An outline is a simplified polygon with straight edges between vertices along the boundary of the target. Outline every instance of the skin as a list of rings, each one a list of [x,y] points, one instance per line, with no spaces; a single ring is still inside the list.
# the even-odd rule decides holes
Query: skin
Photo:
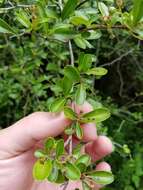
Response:
[[[63,113],[55,114],[44,112],[36,112],[22,119],[13,125],[5,129],[0,131],[0,189],[4,190],[8,190],[12,189],[17,190],[60,190],[64,189],[58,185],[52,184],[46,181],[42,182],[35,182],[32,177],[32,170],[35,159],[33,155],[35,149],[41,146],[41,141],[46,138],[52,136],[54,137],[58,135],[62,134],[66,126],[70,124],[70,120],[66,119]],[[113,148],[111,141],[107,137],[103,136],[97,136],[95,124],[91,123],[89,124],[85,124],[82,126],[84,130],[84,141],[88,143],[84,146],[84,151],[91,155],[93,161],[99,160],[112,152]],[[76,112],[88,112],[92,110],[92,108],[87,102],[82,106],[76,106]],[[110,171],[111,167],[105,162],[101,162],[96,166],[96,170]],[[66,190],[73,190],[76,188],[82,189],[80,182],[70,182]],[[102,187],[98,185],[95,185],[94,189],[97,190]]]

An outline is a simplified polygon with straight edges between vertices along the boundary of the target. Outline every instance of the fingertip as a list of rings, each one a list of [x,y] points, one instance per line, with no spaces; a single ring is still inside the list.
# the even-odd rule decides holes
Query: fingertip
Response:
[[[99,162],[101,163],[97,164],[96,169],[96,171],[111,171],[111,166],[106,162]]]
[[[104,136],[99,136],[95,142],[95,145],[97,149],[101,155],[105,156],[112,153],[113,151],[113,145],[111,141],[108,137]]]
[[[87,142],[91,141],[95,141],[97,138],[97,131],[96,127],[94,123],[90,123],[86,124],[82,124],[82,126],[84,134],[83,141]]]

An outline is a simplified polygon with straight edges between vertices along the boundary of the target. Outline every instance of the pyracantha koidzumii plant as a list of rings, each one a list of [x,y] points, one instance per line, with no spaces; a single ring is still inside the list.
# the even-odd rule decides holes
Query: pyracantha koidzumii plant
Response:
[[[86,190],[92,189],[93,183],[105,185],[112,183],[114,179],[112,172],[96,171],[94,170],[95,164],[92,163],[89,155],[85,154],[81,154],[81,150],[84,145],[82,141],[83,131],[81,124],[91,122],[99,123],[109,118],[110,114],[109,109],[102,107],[87,113],[76,114],[74,107],[69,106],[74,102],[78,105],[83,105],[92,90],[91,85],[93,86],[93,78],[99,79],[103,75],[107,74],[107,70],[105,68],[95,67],[96,58],[92,50],[93,47],[92,40],[99,39],[102,35],[101,30],[107,29],[111,37],[114,37],[113,29],[123,29],[128,33],[139,39],[143,39],[143,24],[142,20],[143,14],[143,0],[134,0],[134,4],[132,9],[127,12],[124,8],[124,4],[122,0],[111,1],[107,3],[91,0],[90,1],[70,0],[60,1],[50,0],[25,1],[26,4],[19,4],[19,1],[6,1],[0,0],[0,14],[8,15],[11,14],[11,17],[14,21],[14,26],[10,26],[5,20],[0,18],[0,33],[10,35],[10,39],[20,38],[30,36],[33,41],[38,37],[45,42],[45,50],[50,46],[63,48],[68,47],[71,61],[70,62],[67,58],[65,62],[66,53],[62,55],[58,54],[58,56],[64,63],[60,63],[60,68],[57,74],[57,64],[48,62],[48,70],[52,73],[47,80],[52,91],[55,93],[56,99],[53,98],[49,109],[53,112],[59,112],[64,110],[65,116],[72,121],[71,125],[66,128],[65,132],[68,137],[65,143],[62,138],[49,138],[45,140],[43,150],[36,150],[35,155],[38,159],[33,168],[33,175],[35,179],[41,181],[46,179],[51,182],[63,184],[64,190],[67,185],[69,180],[81,180],[83,185],[83,189]],[[72,148],[72,136],[76,136],[79,140],[79,143],[76,147]],[[57,54],[50,48],[53,54]],[[34,57],[35,53],[33,50],[32,54]],[[53,62],[52,57],[50,62]]]

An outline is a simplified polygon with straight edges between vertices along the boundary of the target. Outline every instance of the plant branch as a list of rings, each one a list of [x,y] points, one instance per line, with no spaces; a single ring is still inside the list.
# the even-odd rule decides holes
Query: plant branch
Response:
[[[123,60],[121,59],[125,57],[134,51],[133,50],[132,48],[131,50],[130,50],[127,52],[126,52],[119,57],[114,60],[111,62],[103,64],[102,67],[107,66],[111,66],[115,63],[121,60]]]
[[[87,31],[91,30],[100,29],[102,30],[103,29],[107,30],[109,27],[107,25],[101,24],[96,24],[94,25],[90,26],[92,27],[86,28],[81,28],[81,31]],[[124,29],[128,30],[128,27],[124,25],[114,25],[110,27],[112,29]]]
[[[30,8],[35,5],[32,4],[30,5],[17,5],[9,7],[1,8],[0,9],[0,13],[6,11],[7,11],[18,8]]]
[[[71,65],[74,66],[74,58],[72,46],[70,39],[69,41],[69,49],[71,61]]]

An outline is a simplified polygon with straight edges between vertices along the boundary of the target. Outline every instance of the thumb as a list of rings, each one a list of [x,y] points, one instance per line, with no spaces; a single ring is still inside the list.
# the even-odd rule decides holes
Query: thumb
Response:
[[[56,136],[63,132],[64,128],[71,122],[64,117],[64,113],[60,113],[56,114],[54,113],[40,112],[36,112],[22,119],[13,125],[3,130],[1,130],[0,135],[0,142],[1,140],[0,147],[0,159],[12,157],[11,156],[17,155],[29,149],[34,146],[37,142],[47,137],[52,136]]]

